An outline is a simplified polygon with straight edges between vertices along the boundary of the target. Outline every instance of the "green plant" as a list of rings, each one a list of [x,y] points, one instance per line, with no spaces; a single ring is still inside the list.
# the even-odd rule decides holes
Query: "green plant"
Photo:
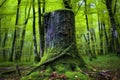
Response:
[[[82,80],[88,80],[89,77],[86,75],[79,72],[77,72],[67,71],[65,74],[68,79],[73,80],[79,79]]]
[[[28,76],[22,77],[22,79],[20,80],[40,80],[40,74],[37,70],[37,72],[34,72]]]

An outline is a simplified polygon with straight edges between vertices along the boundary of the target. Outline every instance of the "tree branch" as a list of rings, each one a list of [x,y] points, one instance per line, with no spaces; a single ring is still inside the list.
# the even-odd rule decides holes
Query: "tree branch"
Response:
[[[2,7],[7,0],[4,0],[0,6],[0,9]]]

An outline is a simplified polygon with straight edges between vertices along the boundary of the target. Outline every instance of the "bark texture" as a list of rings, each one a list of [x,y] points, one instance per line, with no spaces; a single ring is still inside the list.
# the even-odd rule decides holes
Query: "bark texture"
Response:
[[[44,18],[45,35],[45,52],[42,58],[41,57],[40,65],[35,68],[29,73],[28,74],[28,75],[33,72],[37,70],[37,69],[41,67],[39,66],[45,65],[46,68],[50,67],[50,68],[54,70],[53,71],[55,70],[59,70],[54,66],[61,65],[65,65],[63,66],[64,68],[69,67],[70,70],[74,70],[75,68],[79,66],[80,67],[85,67],[85,64],[76,47],[75,30],[75,26],[74,13],[70,10],[58,10],[50,13],[47,13],[45,14],[43,20]]]
[[[84,63],[84,62],[79,54],[77,49],[76,47],[75,30],[75,26],[74,13],[70,10],[58,10],[51,13],[48,13],[44,15],[44,19],[45,35],[45,54],[44,54],[41,62],[43,62],[48,60],[49,62],[49,59],[54,58],[56,59],[52,61],[52,64],[56,61],[63,63],[66,61],[69,61],[65,63],[69,64],[73,63],[71,64],[78,63],[76,64],[80,66],[85,64]],[[57,57],[58,55],[59,57],[58,58],[55,57]],[[73,62],[70,60],[74,60]],[[44,58],[45,56],[46,58],[46,59]],[[62,54],[63,52],[63,55],[60,54]],[[62,56],[60,56],[59,55],[60,55]]]

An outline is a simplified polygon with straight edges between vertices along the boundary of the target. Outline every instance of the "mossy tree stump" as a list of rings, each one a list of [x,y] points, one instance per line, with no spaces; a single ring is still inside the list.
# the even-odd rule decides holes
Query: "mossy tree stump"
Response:
[[[45,52],[40,62],[40,64],[37,68],[36,67],[33,71],[39,67],[43,65],[45,65],[48,69],[48,67],[54,70],[57,70],[56,66],[62,65],[65,69],[73,70],[77,67],[75,66],[84,67],[85,67],[85,64],[76,47],[76,43],[75,30],[75,24],[74,13],[70,10],[56,10],[56,11],[48,13],[45,14],[43,19],[44,23],[43,22],[45,29]]]

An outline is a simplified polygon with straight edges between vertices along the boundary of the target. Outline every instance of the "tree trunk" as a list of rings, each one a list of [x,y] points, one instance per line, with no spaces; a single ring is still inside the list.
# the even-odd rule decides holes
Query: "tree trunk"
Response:
[[[43,0],[43,6],[42,13],[46,12],[45,11],[45,4],[46,0]]]
[[[114,16],[116,13],[117,1],[119,0],[115,0],[114,11]]]
[[[71,4],[71,0],[63,0],[64,6],[65,8],[72,9]]]
[[[18,25],[19,15],[19,11],[21,0],[18,0],[17,10],[16,17],[15,27],[14,34],[12,45],[11,53],[10,56],[9,61],[13,61],[13,58],[15,46],[16,42],[17,34],[17,30],[18,28],[16,26]],[[17,54],[16,53],[16,55],[17,55]]]
[[[106,44],[105,48],[106,46],[105,53],[108,53],[108,48],[109,50],[108,46],[109,48],[108,44],[109,45],[108,41],[108,37],[106,29],[106,26],[104,22],[103,23],[103,30],[105,37],[106,42],[104,43]]]
[[[41,5],[40,0],[38,0],[38,17],[39,15],[38,20],[39,32],[40,44],[40,56],[41,58],[44,52],[44,28],[41,22],[41,16],[42,18],[41,13],[42,15],[41,10]],[[43,6],[43,8],[44,8],[44,7]],[[44,10],[43,9],[43,11],[44,11]]]
[[[69,66],[70,71],[71,70],[73,70],[77,67],[75,66],[84,67],[85,67],[85,64],[76,47],[75,30],[74,13],[70,10],[58,10],[51,13],[48,13],[44,15],[44,19],[45,35],[45,49],[46,49],[44,54],[42,58],[41,59],[40,65],[32,70],[29,74],[33,72],[39,68],[40,66],[45,65],[47,67],[49,67],[53,69],[54,70],[59,70],[54,66],[58,65],[62,65],[60,64],[64,65],[64,67],[65,69],[65,66]]]
[[[90,31],[88,19],[87,10],[87,0],[85,0],[85,12],[86,24],[87,29],[88,33],[87,32],[88,45],[88,51],[86,52],[90,52],[88,54],[90,58],[90,61],[92,61],[92,55],[93,57],[92,52],[90,46],[91,42],[90,44]]]
[[[91,39],[92,47],[91,53],[92,51],[92,58],[97,58],[96,55],[96,50],[95,52],[96,49],[95,40],[96,42],[95,31],[92,27],[90,30]]]
[[[1,36],[2,32],[1,29],[2,21],[0,17],[0,47],[1,45],[1,40],[2,42]]]
[[[102,26],[102,22],[101,22],[98,20],[99,33],[100,43],[100,53],[98,54],[103,54],[103,35]]]
[[[3,42],[3,49],[4,47],[3,52],[3,60],[6,61],[7,60],[7,56],[5,48],[4,48],[7,40],[8,30],[7,32],[6,30],[5,35]]]
[[[26,26],[28,22],[30,14],[31,7],[31,3],[28,11],[28,16],[26,18],[27,12],[26,14],[27,10],[27,6],[25,9],[25,20],[23,29],[21,39],[20,52],[20,59],[21,59],[23,47],[24,45],[24,40],[26,32]]]
[[[48,24],[49,25],[45,25],[45,33],[46,37],[45,38],[45,42],[46,54],[51,54],[49,53],[53,50],[52,56],[58,55],[60,55],[55,53],[58,53],[69,47],[73,42],[74,45],[72,47],[73,50],[67,51],[69,52],[64,55],[68,55],[67,54],[71,56],[72,56],[72,57],[76,55],[77,56],[78,54],[76,46],[75,31],[74,19],[74,15],[72,11],[66,10],[57,10],[57,11],[50,13],[44,16],[44,19],[46,19],[44,23],[44,24]],[[54,52],[55,54],[55,55],[53,54]]]
[[[105,0],[106,2],[106,6],[109,14],[111,26],[111,37],[110,46],[112,46],[112,48],[108,50],[112,50],[112,52],[115,52],[117,46],[119,46],[118,37],[118,33],[116,24],[113,11],[112,10],[112,4],[113,0]]]
[[[4,0],[0,6],[0,8],[4,5],[7,0]]]
[[[40,61],[40,59],[37,49],[37,43],[36,36],[35,23],[36,22],[35,15],[35,0],[33,0],[33,7],[32,5],[33,9],[33,36],[34,48],[35,60],[36,61]]]

